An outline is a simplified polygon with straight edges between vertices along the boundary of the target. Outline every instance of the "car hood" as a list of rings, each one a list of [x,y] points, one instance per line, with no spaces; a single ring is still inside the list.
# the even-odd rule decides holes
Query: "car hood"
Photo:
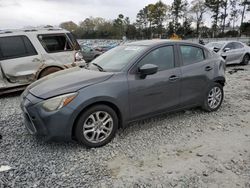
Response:
[[[88,70],[83,68],[75,67],[77,68],[73,68],[57,72],[41,79],[28,86],[27,90],[33,95],[39,98],[44,99],[50,98],[56,96],[67,93],[74,92],[75,92],[82,88],[98,83],[102,82],[110,78],[114,73],[107,72],[103,72]]]

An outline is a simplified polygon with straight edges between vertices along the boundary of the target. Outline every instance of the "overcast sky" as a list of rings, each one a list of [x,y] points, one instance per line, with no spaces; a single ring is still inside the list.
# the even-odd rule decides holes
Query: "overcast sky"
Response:
[[[62,22],[71,20],[77,23],[82,20],[90,16],[97,17],[103,17],[109,19],[113,19],[117,17],[119,13],[121,13],[131,18],[131,20],[135,20],[136,15],[138,11],[146,5],[150,3],[154,3],[158,0],[0,0],[0,29],[11,28],[18,28],[26,26],[30,26],[45,25],[49,24],[52,25],[57,25]],[[164,0],[165,3],[170,4],[172,3],[172,0]]]
[[[108,19],[113,19],[117,17],[121,13],[125,15],[125,16],[129,16],[132,21],[135,21],[138,11],[148,4],[157,2],[157,0],[0,0],[0,29],[15,28],[20,28],[28,26],[51,25],[58,25],[62,22],[71,20],[78,24],[81,21],[90,16],[97,17],[102,17]],[[173,0],[163,0],[163,2],[170,5]],[[206,22],[209,22],[209,16]]]

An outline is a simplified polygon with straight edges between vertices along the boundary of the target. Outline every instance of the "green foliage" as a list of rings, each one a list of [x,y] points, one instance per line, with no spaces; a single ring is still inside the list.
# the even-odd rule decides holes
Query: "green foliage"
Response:
[[[187,10],[187,6],[188,4],[186,0],[174,0],[171,7],[171,11],[173,18],[173,20],[174,30],[177,31],[179,26],[180,26],[179,22],[179,18],[180,19],[184,17],[184,14]]]
[[[246,3],[250,0],[245,0],[241,3],[237,0],[192,0],[190,6],[188,5],[187,0],[173,0],[171,6],[164,3],[164,2],[160,0],[153,4],[148,4],[138,12],[135,23],[131,23],[130,18],[120,13],[115,20],[108,20],[98,17],[89,17],[80,22],[79,25],[71,21],[61,23],[60,27],[68,30],[75,34],[77,38],[94,39],[100,38],[101,39],[122,39],[124,35],[129,39],[140,39],[163,38],[169,38],[175,33],[183,38],[200,37],[235,36],[241,33],[249,35],[250,29],[248,23],[243,23],[245,16],[250,8],[250,4]],[[204,16],[208,12],[212,13],[212,28],[205,27]],[[241,16],[242,26],[240,30],[242,32],[235,31],[236,24]],[[224,30],[228,27],[232,27],[232,30]]]

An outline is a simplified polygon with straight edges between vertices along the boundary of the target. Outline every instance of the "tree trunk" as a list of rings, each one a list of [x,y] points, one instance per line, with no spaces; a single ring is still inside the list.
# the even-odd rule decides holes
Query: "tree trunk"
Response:
[[[244,7],[243,8],[241,21],[240,28],[240,37],[242,33],[242,27],[241,29],[244,19],[245,12],[246,6],[246,0],[242,3],[244,3]]]
[[[224,13],[223,21],[222,32],[224,36],[225,27],[226,17],[227,11],[227,7],[228,1],[226,0],[225,2]]]

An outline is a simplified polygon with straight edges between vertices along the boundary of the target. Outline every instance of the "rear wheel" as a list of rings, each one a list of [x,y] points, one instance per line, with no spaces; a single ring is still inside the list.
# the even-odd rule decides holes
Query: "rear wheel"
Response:
[[[94,147],[100,147],[110,142],[114,137],[118,128],[118,118],[114,110],[108,106],[104,105],[97,105],[90,108],[84,112],[78,120],[76,124],[75,135],[77,140],[84,145],[91,148]]]
[[[224,96],[223,86],[221,84],[215,83],[209,88],[207,93],[206,94],[204,102],[203,107],[204,110],[210,112],[215,111],[219,109],[222,103]]]
[[[39,75],[39,79],[53,73],[58,71],[63,70],[61,68],[57,67],[51,67],[49,68],[45,68]]]
[[[249,64],[250,59],[250,55],[246,54],[243,58],[243,61],[241,63],[242,65],[246,65]]]

